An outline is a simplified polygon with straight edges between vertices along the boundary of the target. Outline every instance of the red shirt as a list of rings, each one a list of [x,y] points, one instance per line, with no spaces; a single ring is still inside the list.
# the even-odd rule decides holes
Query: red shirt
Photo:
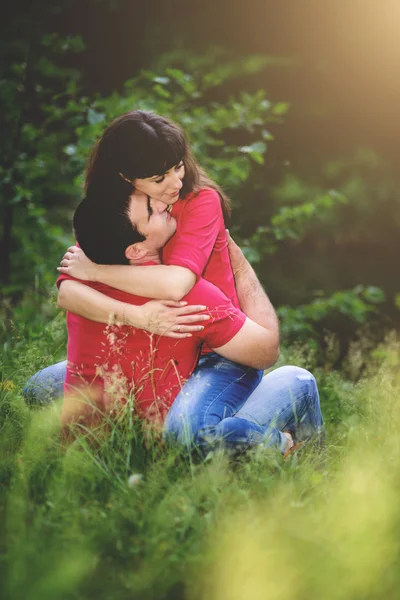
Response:
[[[174,399],[195,368],[201,343],[205,341],[210,347],[219,347],[231,340],[242,327],[246,317],[218,288],[203,279],[199,279],[185,299],[189,304],[205,304],[212,319],[204,323],[205,329],[189,338],[178,340],[162,336],[152,335],[145,331],[126,326],[106,325],[89,320],[67,311],[68,344],[67,357],[68,361],[65,388],[66,393],[82,392],[90,389],[93,393],[108,394],[116,400],[125,400],[133,393],[139,416],[159,421],[164,419]],[[111,297],[126,303],[141,305],[150,300],[123,292],[105,285],[86,282],[82,282]],[[64,279],[74,279],[67,275],[61,275],[58,279],[58,286]]]
[[[177,220],[177,228],[176,233],[162,250],[163,263],[169,265],[177,265],[189,268],[198,278],[202,277],[216,286],[225,294],[235,307],[240,308],[235,286],[234,278],[229,258],[228,247],[220,197],[214,189],[204,188],[200,192],[188,194],[185,199],[177,201],[173,206],[172,214]]]

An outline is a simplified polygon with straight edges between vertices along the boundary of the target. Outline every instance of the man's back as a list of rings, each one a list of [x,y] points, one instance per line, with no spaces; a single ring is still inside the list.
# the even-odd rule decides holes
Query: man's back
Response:
[[[67,312],[68,344],[68,364],[65,391],[69,394],[90,390],[95,394],[107,394],[115,400],[128,398],[133,393],[139,415],[156,420],[163,420],[177,394],[195,368],[201,343],[205,340],[210,346],[217,347],[228,342],[242,327],[245,317],[217,288],[205,281],[200,279],[185,299],[190,303],[197,303],[206,305],[211,318],[205,325],[204,331],[191,337],[178,340],[162,336],[152,335],[145,331],[125,326],[118,326],[111,323],[107,325],[88,320],[73,313]],[[128,294],[102,284],[84,283],[121,302],[139,305],[146,303],[149,299]],[[59,283],[64,279],[73,279],[66,275],[59,277]]]

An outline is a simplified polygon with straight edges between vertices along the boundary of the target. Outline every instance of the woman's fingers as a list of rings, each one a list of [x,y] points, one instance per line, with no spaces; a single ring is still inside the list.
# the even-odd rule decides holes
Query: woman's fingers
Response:
[[[164,334],[161,334],[165,337],[168,337],[176,339],[182,339],[190,337],[192,337],[192,334],[190,333],[182,332],[178,332],[169,330],[162,333]]]
[[[165,306],[170,307],[180,308],[187,305],[187,302],[182,301],[164,300],[160,300],[160,303]]]
[[[190,314],[196,312],[201,312],[208,308],[204,305],[189,305],[184,301],[160,300],[159,302],[163,305],[172,308],[176,308],[180,309],[175,313],[180,315],[185,314]]]
[[[181,316],[177,318],[177,323],[183,325],[183,324],[187,325],[193,323],[199,322],[206,321],[210,319],[210,315],[206,315],[203,314],[199,315],[187,315]]]
[[[204,325],[195,325],[183,324],[183,321],[174,325],[166,331],[161,335],[174,338],[179,339],[190,337],[194,334],[204,330]],[[192,317],[181,317],[180,319],[186,320],[187,318],[192,320],[188,322],[192,322],[200,319],[194,316]]]
[[[204,326],[202,325],[183,325],[179,325],[175,327],[175,331],[181,333],[189,333],[198,332],[204,330]]]
[[[187,303],[182,301],[178,302],[170,300],[161,300],[160,303],[167,307],[176,308],[180,309],[176,311],[176,315],[183,315],[195,313],[202,312],[208,308],[204,305],[187,305]]]
[[[196,313],[202,313],[207,307],[203,305],[187,305],[189,306],[182,307],[177,310],[176,313],[179,316],[191,314]]]

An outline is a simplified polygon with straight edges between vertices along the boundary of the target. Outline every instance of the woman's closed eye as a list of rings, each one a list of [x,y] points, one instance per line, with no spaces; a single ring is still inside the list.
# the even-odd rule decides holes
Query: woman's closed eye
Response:
[[[182,162],[175,166],[174,169],[175,171],[179,171],[184,165],[183,160]],[[163,176],[159,179],[153,181],[156,183],[161,183],[165,180],[165,176]]]

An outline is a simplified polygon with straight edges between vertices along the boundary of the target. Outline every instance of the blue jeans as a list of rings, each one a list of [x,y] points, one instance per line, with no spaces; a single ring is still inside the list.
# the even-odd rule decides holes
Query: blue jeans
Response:
[[[245,403],[247,399],[260,383],[263,372],[234,362],[224,358],[213,352],[201,356],[194,372],[175,399],[170,409],[164,424],[165,437],[174,439],[188,447],[193,444],[198,445],[208,445],[203,436],[204,431],[218,426],[221,421],[234,415]]]
[[[165,422],[165,435],[174,439],[188,447],[192,444],[204,449],[220,444],[233,448],[254,446],[262,443],[266,446],[274,447],[284,452],[287,446],[287,439],[282,431],[289,431],[297,442],[320,438],[325,434],[317,386],[314,376],[306,370],[295,366],[280,367],[261,378],[262,372],[244,367],[212,353],[200,359],[197,368],[172,405]],[[253,387],[257,379],[260,383]]]
[[[176,398],[167,416],[164,427],[165,436],[189,447],[195,445],[205,450],[217,443],[222,443],[228,447],[253,446],[262,443],[284,451],[288,442],[281,431],[290,431],[297,442],[323,436],[323,423],[317,386],[313,375],[304,369],[292,366],[280,367],[262,378],[262,372],[225,359],[213,352],[201,357],[193,374]],[[23,391],[26,400],[38,404],[45,404],[62,395],[66,369],[66,360],[41,370],[29,380]]]
[[[33,375],[23,388],[22,393],[27,403],[32,404],[46,405],[58,398],[62,397],[64,392],[64,383],[66,376],[66,371],[67,361],[63,361],[45,368]]]

